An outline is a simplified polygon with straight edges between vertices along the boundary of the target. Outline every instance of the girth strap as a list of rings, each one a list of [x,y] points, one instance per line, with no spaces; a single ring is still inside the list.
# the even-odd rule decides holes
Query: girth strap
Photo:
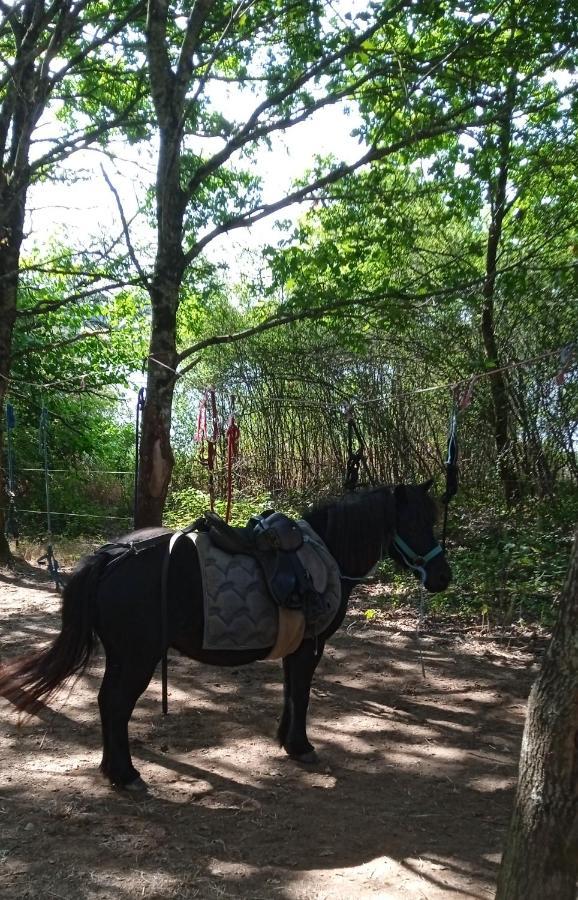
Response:
[[[168,583],[171,553],[179,539],[184,535],[184,531],[178,531],[171,535],[163,561],[161,577],[161,677],[162,703],[162,711],[163,715],[168,715],[168,648],[169,644],[168,625]]]

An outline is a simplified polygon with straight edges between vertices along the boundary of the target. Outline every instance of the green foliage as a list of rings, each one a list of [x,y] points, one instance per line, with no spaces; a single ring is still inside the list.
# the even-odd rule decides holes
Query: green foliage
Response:
[[[192,487],[188,487],[171,493],[166,509],[165,522],[169,527],[179,528],[189,524],[210,508],[210,498],[207,491]],[[245,525],[251,516],[272,508],[279,508],[279,504],[274,502],[270,496],[266,494],[250,496],[235,496],[231,511],[230,525],[241,526]],[[226,500],[220,496],[215,503],[215,512],[224,518],[226,514]],[[297,515],[298,511],[283,503],[281,508],[289,515]]]
[[[148,326],[148,305],[141,291],[124,283],[129,280],[124,263],[110,255],[106,260],[94,259],[91,253],[77,254],[66,248],[53,245],[50,249],[50,264],[45,264],[48,249],[31,251],[23,260],[24,265],[19,294],[19,307],[14,334],[12,377],[17,385],[55,386],[64,393],[72,391],[97,391],[107,385],[126,385],[130,374],[140,367],[147,346],[145,330]]]
[[[132,520],[133,471],[134,463],[134,432],[132,423],[120,420],[116,401],[64,395],[54,393],[43,397],[47,410],[46,452],[49,470],[48,488],[52,518],[52,530],[55,535],[102,534],[114,535],[126,531]],[[47,503],[44,464],[44,443],[39,429],[41,408],[40,397],[12,398],[17,422],[13,432],[13,462],[15,474],[15,500],[19,524],[24,533],[38,537],[47,531]]]
[[[451,393],[423,390],[488,371],[505,360],[540,359],[507,375],[511,451],[525,501],[518,509],[505,511],[496,484],[497,455],[493,437],[494,414],[489,379],[477,383],[472,402],[459,419],[463,500],[452,510],[450,544],[456,581],[448,594],[432,601],[435,607],[507,621],[523,616],[549,619],[565,565],[568,535],[575,513],[577,377],[560,384],[553,379],[560,361],[543,355],[575,339],[577,216],[576,185],[576,10],[569,0],[536,4],[418,0],[397,6],[373,1],[343,15],[327,3],[277,0],[240,5],[218,0],[211,7],[177,93],[183,109],[169,109],[187,20],[197,6],[188,0],[169,3],[160,69],[171,74],[153,105],[143,6],[135,5],[127,28],[119,24],[132,5],[91,1],[74,8],[76,18],[51,70],[68,61],[47,97],[56,131],[37,151],[49,156],[31,172],[32,181],[57,177],[56,163],[85,140],[103,145],[120,130],[130,144],[175,127],[174,140],[160,155],[157,190],[167,176],[166,194],[149,189],[148,224],[175,238],[164,273],[186,253],[188,266],[178,285],[176,350],[200,344],[203,349],[181,360],[190,373],[177,384],[172,424],[177,463],[165,518],[168,525],[187,525],[208,507],[207,476],[192,442],[199,395],[211,383],[219,390],[221,419],[226,420],[230,394],[235,394],[242,429],[241,458],[235,470],[234,523],[242,524],[257,510],[274,504],[287,510],[341,488],[346,456],[343,406],[353,400],[375,474],[388,483],[442,474]],[[134,400],[123,392],[148,352],[149,300],[117,235],[86,250],[50,246],[26,252],[22,265],[12,359],[12,400],[18,409],[19,504],[44,506],[42,474],[23,474],[41,462],[37,441],[40,384],[50,413],[50,466],[67,470],[51,477],[52,508],[57,511],[130,516]],[[356,136],[373,161],[339,181],[325,175],[339,171],[340,147],[297,181],[296,188],[319,179],[314,205],[294,229],[235,285],[227,273],[228,249],[207,261],[199,246],[268,212],[256,152],[278,133],[343,97],[362,115]],[[478,328],[485,300],[488,237],[500,170],[507,178],[494,300],[496,351],[486,352]],[[58,34],[49,20],[35,55],[39,65]],[[12,63],[17,49],[9,27],[0,32],[1,56]],[[225,513],[222,437],[216,483],[218,512]],[[0,89],[6,115],[25,95],[17,91],[11,107],[9,78]],[[392,573],[395,599],[403,596],[409,580]],[[267,321],[294,317],[282,328],[255,333]],[[126,477],[94,474],[127,469]],[[506,124],[511,131],[507,149],[502,141]]]
[[[449,551],[454,580],[448,591],[430,600],[430,608],[441,612],[456,611],[463,615],[480,617],[492,624],[509,624],[520,621],[538,621],[551,626],[556,614],[556,599],[561,589],[566,575],[578,500],[576,487],[568,484],[563,487],[558,495],[547,500],[527,502],[512,511],[493,505],[491,509],[470,497],[467,503],[462,500],[452,511]]]

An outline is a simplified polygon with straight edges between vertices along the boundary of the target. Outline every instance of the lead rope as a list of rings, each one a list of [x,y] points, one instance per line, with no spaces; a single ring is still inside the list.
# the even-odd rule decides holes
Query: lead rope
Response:
[[[425,587],[426,571],[422,567],[421,572],[421,580],[419,606],[418,619],[416,630],[416,643],[421,669],[422,677],[426,679],[426,673],[421,638],[425,617],[426,601],[426,591]]]
[[[446,473],[446,488],[442,500],[444,507],[442,546],[445,553],[446,547],[446,540],[449,502],[457,494],[459,485],[459,455],[457,434],[458,430],[458,416],[471,404],[477,376],[473,376],[462,393],[457,386],[453,391],[453,397],[452,410],[450,416],[447,449],[447,456],[445,465]]]
[[[442,547],[445,553],[446,545],[448,515],[449,503],[452,497],[457,493],[459,472],[458,467],[458,457],[457,426],[459,406],[455,397],[449,423],[447,449],[447,456],[445,464],[446,486],[442,500],[444,508],[442,539]]]
[[[423,655],[421,639],[421,635],[425,618],[426,606],[426,592],[425,583],[427,579],[426,564],[438,555],[443,552],[440,544],[436,544],[425,556],[419,557],[405,541],[395,532],[393,540],[394,545],[404,560],[408,567],[419,574],[421,585],[418,612],[418,620],[415,633],[416,643],[422,671],[422,676],[426,678],[425,665]]]

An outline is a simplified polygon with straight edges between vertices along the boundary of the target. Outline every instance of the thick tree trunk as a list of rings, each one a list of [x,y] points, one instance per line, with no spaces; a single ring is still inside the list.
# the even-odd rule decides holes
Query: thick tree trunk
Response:
[[[23,234],[24,201],[22,197],[13,197],[5,181],[0,190],[0,460],[4,461],[5,419],[5,402],[9,384],[14,326],[16,318],[19,263],[20,248]],[[10,563],[11,557],[10,549],[5,536],[5,510],[8,506],[6,474],[0,463],[0,564]]]
[[[177,350],[177,313],[185,265],[183,247],[183,225],[187,199],[181,187],[182,138],[186,93],[198,31],[214,0],[204,0],[196,5],[189,19],[176,72],[172,68],[166,45],[168,5],[157,0],[149,0],[147,20],[147,51],[151,92],[159,125],[159,152],[156,183],[157,242],[154,275],[148,286],[152,310],[151,333],[147,374],[146,400],[143,412],[139,459],[139,474],[135,504],[135,524],[137,528],[161,525],[164,507],[174,464],[170,440],[172,405],[178,359]]]
[[[157,177],[157,233],[158,241],[154,275],[149,287],[152,311],[151,334],[147,372],[146,403],[143,411],[139,461],[139,475],[135,508],[135,524],[137,528],[161,525],[164,507],[174,464],[170,440],[173,395],[176,378],[177,354],[177,313],[184,269],[182,244],[183,232],[184,202],[179,182],[179,156],[180,126],[173,124],[159,131],[161,140]]]
[[[160,148],[157,178],[157,231],[158,241],[154,275],[149,287],[152,311],[151,332],[147,373],[146,402],[143,412],[139,462],[139,475],[135,508],[135,525],[139,528],[161,525],[163,512],[174,463],[170,440],[173,395],[176,378],[177,354],[177,313],[184,270],[182,243],[185,204],[179,182],[180,160],[180,126],[172,124],[160,131]]]
[[[161,525],[164,507],[174,464],[170,440],[171,419],[177,357],[176,350],[176,313],[179,285],[165,282],[162,291],[151,289],[151,298],[156,298],[153,303],[150,350],[147,374],[146,400],[143,412],[139,458],[139,474],[135,507],[135,527],[140,528]]]
[[[519,780],[513,813],[499,874],[496,900],[575,900],[578,869],[578,780],[578,534],[577,530],[567,580],[561,596],[558,621],[540,673],[531,692],[521,751]]]

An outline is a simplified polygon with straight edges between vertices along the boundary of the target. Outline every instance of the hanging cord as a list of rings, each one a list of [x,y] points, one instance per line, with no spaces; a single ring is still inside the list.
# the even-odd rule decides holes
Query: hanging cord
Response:
[[[408,568],[419,574],[421,581],[418,611],[418,620],[416,625],[415,636],[417,650],[421,667],[422,677],[426,677],[421,638],[427,608],[426,587],[427,574],[426,567],[429,562],[442,552],[442,547],[436,542],[435,546],[424,556],[418,556],[406,542],[396,533],[393,540],[394,545],[404,561]]]
[[[239,450],[240,429],[235,418],[235,396],[231,395],[231,411],[227,427],[227,503],[225,520],[228,524],[230,519],[232,504],[233,472],[233,466],[238,456]]]
[[[446,544],[449,502],[457,494],[459,485],[459,452],[457,435],[459,414],[467,408],[472,401],[474,388],[477,378],[473,376],[463,391],[457,386],[453,392],[453,401],[449,424],[446,462],[445,466],[446,472],[446,485],[442,500],[444,507],[442,542],[442,547],[445,553]]]
[[[40,564],[45,562],[58,590],[62,588],[63,584],[59,569],[59,565],[53,551],[52,542],[52,532],[50,498],[50,487],[49,482],[50,476],[48,462],[48,414],[43,401],[41,409],[39,433],[40,442],[44,463],[45,488],[48,544],[46,553],[36,561]]]
[[[355,452],[353,450],[354,425],[353,422],[353,408],[349,406],[345,413],[347,425],[347,450],[348,454],[344,485],[344,489],[350,491],[354,491],[357,485],[359,477],[359,470],[363,454],[362,447]]]
[[[18,548],[19,530],[16,512],[15,499],[16,495],[15,486],[14,454],[13,441],[13,433],[16,423],[14,410],[12,404],[6,403],[6,412],[7,448],[7,467],[6,490],[8,501],[8,507],[5,528],[6,534],[14,539]]]
[[[219,430],[215,388],[211,387],[205,392],[199,408],[197,423],[196,439],[201,445],[199,460],[208,470],[210,509],[214,511],[215,496],[214,479],[214,471]],[[204,453],[204,444],[206,440],[207,446],[206,457]]]
[[[423,654],[423,649],[421,639],[426,610],[425,570],[424,569],[421,581],[418,617],[415,634],[417,650],[421,668],[422,677],[426,678],[425,664]]]
[[[139,463],[140,455],[140,443],[141,421],[142,415],[146,402],[146,391],[144,387],[141,387],[138,393],[136,407],[135,430],[135,454],[134,477],[133,504],[133,524],[136,529],[137,508],[138,496]]]
[[[458,411],[457,404],[454,403],[450,419],[447,448],[447,456],[445,465],[446,475],[446,485],[442,500],[444,507],[442,539],[442,547],[445,553],[446,547],[447,527],[448,519],[449,501],[457,493],[459,480],[458,457],[457,430],[457,417]]]

